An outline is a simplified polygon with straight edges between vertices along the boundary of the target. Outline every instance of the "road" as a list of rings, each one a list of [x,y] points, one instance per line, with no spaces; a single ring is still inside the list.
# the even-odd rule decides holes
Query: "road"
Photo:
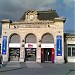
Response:
[[[24,63],[18,62],[10,62],[6,64],[8,65],[4,66],[6,67],[0,68],[0,75],[75,75],[75,64],[71,63],[64,64],[60,64],[48,63],[38,63],[34,62],[30,61],[32,62],[22,62]]]

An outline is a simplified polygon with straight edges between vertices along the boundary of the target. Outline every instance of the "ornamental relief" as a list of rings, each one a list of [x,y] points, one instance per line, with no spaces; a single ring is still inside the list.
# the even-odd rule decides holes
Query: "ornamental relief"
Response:
[[[53,22],[38,22],[28,23],[22,22],[24,23],[18,23],[12,24],[11,23],[10,28],[15,28],[13,29],[18,28],[57,28],[56,24],[55,26]]]
[[[21,24],[17,25],[10,25],[11,30],[13,27],[14,29],[17,28],[57,28],[57,26],[56,26],[52,24],[53,25],[45,24]]]

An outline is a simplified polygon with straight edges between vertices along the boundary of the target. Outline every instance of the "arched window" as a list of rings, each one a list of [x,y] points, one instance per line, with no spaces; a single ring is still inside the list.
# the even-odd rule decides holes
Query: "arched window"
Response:
[[[54,39],[52,35],[48,33],[47,33],[43,35],[42,38],[42,43],[54,43]]]
[[[28,34],[25,39],[25,43],[36,43],[37,41],[36,40],[36,36],[33,34]]]
[[[10,36],[9,43],[20,43],[20,36],[18,34],[14,34]]]

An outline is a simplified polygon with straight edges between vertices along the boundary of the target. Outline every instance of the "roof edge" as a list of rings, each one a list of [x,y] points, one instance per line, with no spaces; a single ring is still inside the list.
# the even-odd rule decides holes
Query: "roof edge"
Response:
[[[4,19],[0,21],[2,23],[11,23],[13,22],[9,19]]]
[[[54,18],[54,21],[61,21],[65,22],[66,20],[66,18],[58,17],[59,18]]]

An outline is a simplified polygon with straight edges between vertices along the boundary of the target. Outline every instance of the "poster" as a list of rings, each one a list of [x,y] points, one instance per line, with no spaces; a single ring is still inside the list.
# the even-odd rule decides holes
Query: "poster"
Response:
[[[57,37],[57,45],[56,43],[57,47],[56,48],[57,52],[57,56],[62,56],[62,37],[63,36],[59,35]]]
[[[7,44],[7,36],[3,36],[2,45],[2,54],[6,54]]]

